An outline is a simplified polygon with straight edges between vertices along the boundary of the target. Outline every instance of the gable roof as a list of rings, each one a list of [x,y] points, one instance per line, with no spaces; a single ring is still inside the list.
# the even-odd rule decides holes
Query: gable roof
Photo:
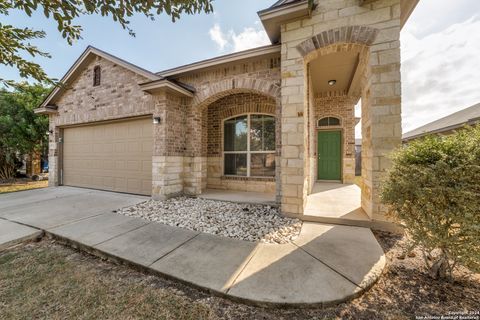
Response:
[[[64,85],[68,84],[69,80],[75,77],[84,66],[89,63],[94,56],[99,56],[105,59],[113,62],[133,72],[141,75],[151,81],[156,80],[162,79],[164,78],[149,71],[124,60],[99,49],[92,46],[88,46],[85,50],[70,68],[60,81]],[[56,86],[50,93],[41,104],[38,108],[44,108],[48,106],[50,102],[63,93],[66,89],[62,86]]]
[[[408,132],[403,135],[403,140],[408,140],[434,133],[438,133],[447,131],[459,128],[465,125],[472,125],[480,122],[480,103],[479,103],[459,111],[422,126],[416,129],[412,130]]]

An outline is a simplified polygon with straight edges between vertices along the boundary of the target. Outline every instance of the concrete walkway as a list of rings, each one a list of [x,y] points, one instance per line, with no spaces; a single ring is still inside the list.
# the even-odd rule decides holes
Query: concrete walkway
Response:
[[[0,195],[0,221],[16,222],[44,231],[48,234],[79,246],[99,255],[116,258],[123,261],[213,292],[243,301],[258,304],[304,305],[309,304],[325,305],[347,300],[361,293],[377,280],[385,265],[384,253],[370,230],[365,228],[304,222],[300,237],[293,243],[281,245],[255,243],[225,238],[164,225],[111,213],[115,209],[149,199],[145,197],[66,187],[59,187]]]

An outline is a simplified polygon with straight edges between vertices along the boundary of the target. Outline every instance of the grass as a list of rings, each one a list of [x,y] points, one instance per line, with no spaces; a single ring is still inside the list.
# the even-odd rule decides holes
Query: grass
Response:
[[[48,240],[16,247],[0,253],[0,319],[25,319],[38,318],[61,319],[145,319],[149,318],[162,319],[263,319],[267,320],[314,319],[411,319],[418,315],[444,315],[450,312],[477,311],[480,298],[480,277],[475,277],[450,283],[430,279],[421,268],[421,257],[410,257],[403,260],[397,259],[403,243],[400,237],[384,233],[376,233],[378,238],[387,254],[388,266],[378,283],[363,295],[355,300],[327,308],[271,309],[244,305],[200,291],[173,281],[135,271],[127,266],[114,264]]]
[[[35,189],[48,187],[48,181],[22,181],[24,180],[9,184],[0,184],[0,194],[3,193],[7,193],[21,191]]]

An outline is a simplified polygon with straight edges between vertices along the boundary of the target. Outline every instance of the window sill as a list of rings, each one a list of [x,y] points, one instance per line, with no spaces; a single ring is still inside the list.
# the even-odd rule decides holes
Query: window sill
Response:
[[[222,175],[221,180],[225,180],[244,181],[256,181],[273,182],[275,181],[275,177],[255,177],[237,176],[233,176],[226,175],[228,176],[223,176]]]

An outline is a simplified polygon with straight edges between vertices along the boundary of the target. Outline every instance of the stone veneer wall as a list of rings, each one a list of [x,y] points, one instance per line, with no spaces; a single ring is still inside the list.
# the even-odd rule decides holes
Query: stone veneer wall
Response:
[[[308,90],[307,65],[313,54],[329,48],[335,50],[337,45],[356,43],[363,45],[368,48],[368,61],[362,85],[362,175],[363,179],[362,196],[362,207],[371,218],[377,220],[385,220],[385,208],[380,204],[379,193],[379,184],[384,172],[390,165],[387,156],[391,150],[401,144],[401,95],[400,72],[400,0],[380,0],[364,3],[358,0],[338,0],[334,1],[316,1],[317,6],[309,17],[281,25],[282,50],[281,54],[282,90],[282,141],[288,141],[282,145],[281,175],[282,187],[282,211],[293,215],[302,213],[309,187],[308,159],[304,155],[308,132],[305,128],[308,118]],[[304,136],[303,142],[296,138],[299,134]],[[355,29],[347,29],[346,26],[355,26]],[[288,142],[291,136],[296,142]]]
[[[98,57],[87,65],[65,91],[56,103],[58,107],[58,115],[50,115],[49,128],[53,133],[49,135],[49,186],[56,186],[61,182],[58,172],[60,158],[60,126],[79,124],[98,121],[111,120],[152,114],[155,107],[155,98],[140,89],[139,84],[149,80],[108,60]],[[97,65],[101,67],[101,85],[93,87],[93,68]]]
[[[206,188],[246,191],[275,193],[275,178],[234,177],[225,177],[223,174],[223,121],[231,117],[248,113],[258,113],[269,114],[275,116],[276,108],[276,104],[273,98],[257,94],[249,93],[242,93],[229,95],[214,102],[206,108],[204,114],[206,121],[207,183]]]
[[[342,132],[342,183],[353,183],[355,176],[355,115],[354,110],[355,104],[358,98],[344,95],[340,96],[335,96],[325,97],[318,96],[314,99],[313,116],[310,120],[311,148],[310,152],[312,172],[315,180],[317,177],[317,167],[318,163],[317,158],[318,152],[317,148],[318,130],[331,130],[340,129]],[[317,121],[322,118],[330,116],[340,118],[341,125],[339,126],[324,128],[317,128]]]

